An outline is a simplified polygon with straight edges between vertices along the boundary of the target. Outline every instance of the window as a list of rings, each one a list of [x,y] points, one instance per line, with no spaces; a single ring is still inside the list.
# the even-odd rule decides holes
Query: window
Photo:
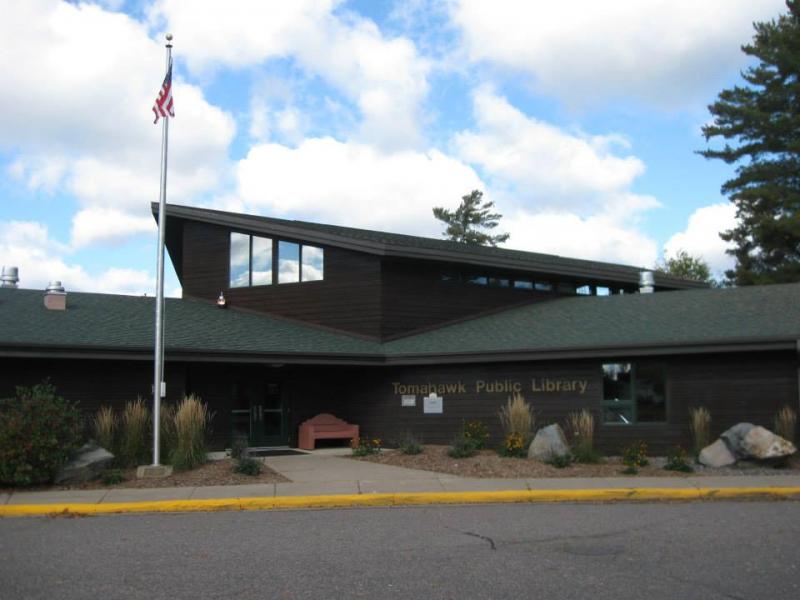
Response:
[[[495,287],[510,287],[510,281],[508,278],[494,277],[489,277],[489,285]]]
[[[270,285],[274,283],[282,283],[320,281],[324,276],[324,252],[323,248],[284,241],[277,241],[277,261],[274,258],[276,243],[270,238],[254,236],[231,231],[230,238],[229,284],[230,288]],[[277,277],[274,272],[273,263],[277,262]]]
[[[250,265],[250,238],[248,235],[232,232],[230,239],[230,287],[246,287],[250,285],[249,273]]]
[[[324,253],[322,248],[304,245],[301,248],[302,263],[301,264],[301,278],[303,282],[315,281],[319,281],[323,279],[324,265]]]
[[[603,422],[621,424],[650,423],[666,423],[666,390],[664,364],[651,361],[641,361],[636,363],[611,363],[603,364]]]
[[[488,285],[488,277],[480,275],[469,275],[466,279],[467,283],[478,285]]]
[[[230,259],[229,282],[230,288],[272,284],[272,239],[231,232],[230,241]]]
[[[611,291],[610,288],[603,286],[597,286],[596,289],[596,295],[599,296],[606,296],[611,295]]]
[[[279,241],[278,246],[278,283],[291,283],[300,281],[300,245],[292,242]]]
[[[444,271],[441,275],[441,281],[446,282],[461,282],[461,274],[457,272],[453,271]]]
[[[537,291],[539,291],[552,292],[553,290],[553,284],[552,284],[548,282],[536,282],[534,286]]]
[[[576,293],[579,295],[592,295],[592,288],[589,284],[580,286],[576,289]]]
[[[514,289],[525,289],[532,290],[534,286],[533,282],[529,280],[518,280],[520,279],[514,281]]]

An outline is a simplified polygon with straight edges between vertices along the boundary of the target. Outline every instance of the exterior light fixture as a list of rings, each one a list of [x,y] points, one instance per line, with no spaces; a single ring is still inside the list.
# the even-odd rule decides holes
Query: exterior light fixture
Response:
[[[221,291],[217,300],[216,303],[218,307],[219,308],[223,309],[227,307],[227,302],[224,296],[222,291]]]

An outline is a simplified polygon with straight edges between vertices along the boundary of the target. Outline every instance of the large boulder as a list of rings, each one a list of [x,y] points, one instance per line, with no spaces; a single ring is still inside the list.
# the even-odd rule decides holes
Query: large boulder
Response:
[[[729,449],[726,443],[721,439],[717,439],[714,443],[702,449],[699,455],[698,459],[700,463],[706,466],[718,468],[735,464],[737,459]]]
[[[528,453],[528,457],[543,461],[547,461],[552,459],[557,456],[563,456],[569,454],[570,449],[563,431],[557,423],[543,428],[538,431],[530,445]]]
[[[748,431],[741,443],[741,448],[747,453],[747,457],[759,460],[769,460],[780,459],[792,455],[798,450],[791,442],[775,434],[763,427],[755,426]]]
[[[743,441],[746,436],[756,425],[742,422],[735,425],[724,432],[719,437],[724,441],[731,453],[738,459],[748,458],[749,454],[743,447]]]
[[[108,468],[114,459],[114,455],[102,448],[92,444],[85,444],[66,465],[61,468],[54,478],[54,483],[60,485],[69,485],[83,483],[96,478],[100,475],[102,471]]]

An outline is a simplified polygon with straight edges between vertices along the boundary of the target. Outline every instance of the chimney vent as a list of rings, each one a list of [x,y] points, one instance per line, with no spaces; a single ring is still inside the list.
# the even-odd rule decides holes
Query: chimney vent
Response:
[[[44,299],[44,305],[49,310],[66,310],[66,305],[67,295],[61,281],[52,281],[45,290]]]
[[[2,275],[0,275],[0,287],[5,288],[17,288],[19,280],[18,273],[18,268],[14,266],[2,266]]]
[[[641,271],[639,277],[639,285],[640,283],[639,292],[642,294],[650,294],[654,292],[654,287],[655,283],[654,279],[654,275],[652,271]]]

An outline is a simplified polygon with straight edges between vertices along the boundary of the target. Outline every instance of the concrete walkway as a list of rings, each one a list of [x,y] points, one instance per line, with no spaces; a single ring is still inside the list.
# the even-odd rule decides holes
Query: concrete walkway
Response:
[[[469,478],[353,460],[343,456],[341,451],[320,450],[309,454],[263,458],[266,465],[292,481],[288,483],[218,486],[138,489],[124,488],[111,489],[0,493],[0,505],[65,504],[71,503],[92,504],[206,499],[308,497],[328,495],[349,495],[448,492],[484,492],[530,490],[595,490],[652,488],[670,490],[692,490],[712,488],[749,488],[800,487],[800,475],[745,476],[629,477],[597,478],[557,478],[499,479]]]

